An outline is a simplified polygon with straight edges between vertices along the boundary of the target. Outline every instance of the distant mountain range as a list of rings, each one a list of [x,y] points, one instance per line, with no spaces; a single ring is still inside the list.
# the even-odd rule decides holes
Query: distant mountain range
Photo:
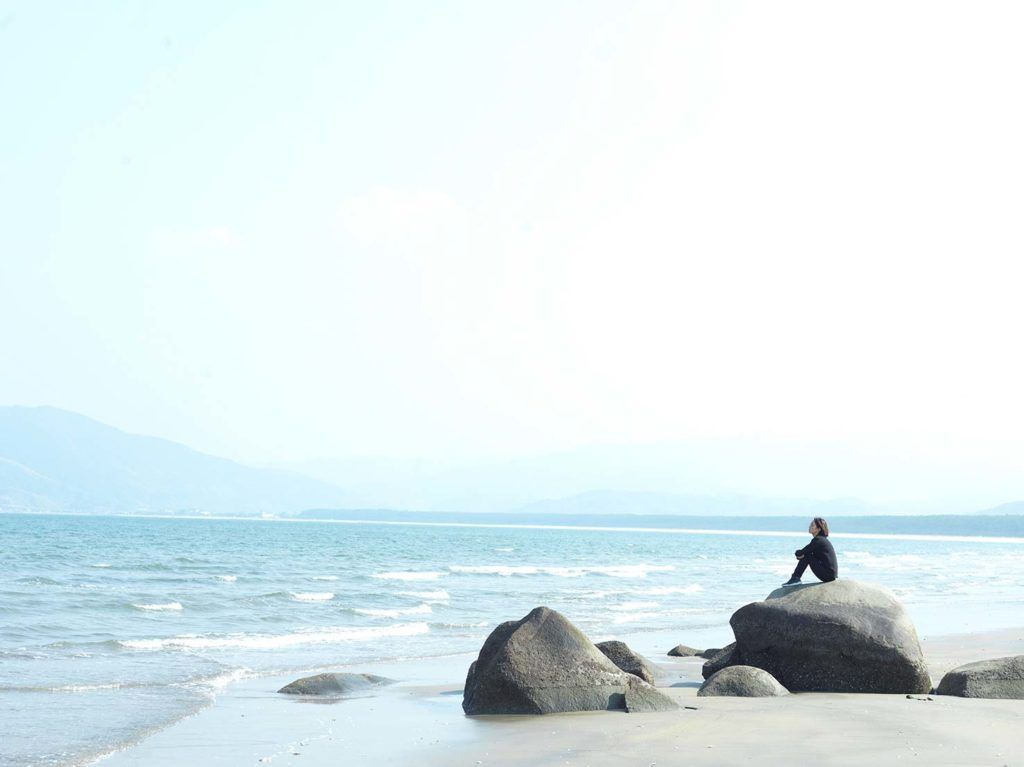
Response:
[[[130,434],[75,413],[48,407],[0,407],[0,511],[145,512],[232,514],[292,513],[315,506],[348,504],[347,494],[332,484],[283,470],[251,468],[227,459],[206,455],[169,440]]]
[[[599,446],[564,453],[461,466],[436,460],[355,459],[259,468],[204,454],[168,440],[127,433],[78,414],[50,407],[0,407],[0,511],[41,511],[222,514],[234,515],[295,514],[311,509],[379,509],[517,515],[531,518],[603,515],[660,515],[724,517],[970,513],[987,504],[943,504],[873,503],[855,498],[827,498],[824,470],[842,473],[843,484],[868,472],[851,456],[816,464],[810,451],[786,454],[773,447],[754,444]],[[1024,500],[976,512],[989,515],[1024,514]],[[806,477],[808,497],[793,497],[784,488],[801,488]],[[754,488],[756,492],[738,493],[736,487]]]
[[[542,500],[521,506],[515,511],[525,514],[627,514],[725,516],[850,515],[881,514],[881,510],[859,499],[818,500],[803,498],[767,498],[745,495],[700,495],[645,492],[613,491],[590,491],[563,498]]]
[[[976,513],[980,515],[1024,515],[1024,501],[1015,501],[1013,502],[1005,503]]]

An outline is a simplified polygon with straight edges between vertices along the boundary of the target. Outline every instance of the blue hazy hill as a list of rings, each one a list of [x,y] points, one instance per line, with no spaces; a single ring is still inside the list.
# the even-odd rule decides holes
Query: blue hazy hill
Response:
[[[0,509],[11,511],[134,512],[197,512],[241,514],[289,513],[313,506],[346,504],[347,493],[332,484],[283,470],[252,468],[227,459],[211,456],[165,439],[130,434],[81,415],[51,407],[0,407]]]

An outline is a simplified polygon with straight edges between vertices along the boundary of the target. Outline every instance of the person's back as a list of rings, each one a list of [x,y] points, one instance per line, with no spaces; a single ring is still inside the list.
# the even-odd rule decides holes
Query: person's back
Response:
[[[797,584],[801,582],[801,577],[805,571],[809,567],[817,578],[824,582],[834,581],[838,576],[838,564],[834,547],[828,538],[829,530],[827,521],[817,516],[809,525],[808,531],[813,537],[810,543],[802,549],[798,549],[795,554],[799,562],[790,579],[783,585],[788,586]]]

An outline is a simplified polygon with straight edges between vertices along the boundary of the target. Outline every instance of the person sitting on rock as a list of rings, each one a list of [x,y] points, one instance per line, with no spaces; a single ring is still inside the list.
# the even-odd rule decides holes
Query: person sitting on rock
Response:
[[[782,586],[791,586],[801,583],[801,577],[808,566],[820,581],[827,582],[836,580],[838,573],[838,565],[835,551],[831,543],[828,539],[829,529],[827,521],[820,517],[814,517],[809,526],[808,531],[813,537],[810,543],[802,549],[796,550],[795,555],[799,561],[790,579]]]

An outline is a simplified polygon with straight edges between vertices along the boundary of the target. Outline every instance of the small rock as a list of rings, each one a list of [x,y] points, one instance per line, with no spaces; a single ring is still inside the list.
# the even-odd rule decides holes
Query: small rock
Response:
[[[691,647],[681,644],[668,651],[667,655],[674,657],[692,657],[701,655],[701,651]]]
[[[392,684],[393,680],[370,674],[348,673],[324,673],[296,680],[277,691],[282,694],[336,696],[361,691],[388,684]]]
[[[641,679],[651,685],[655,684],[655,670],[644,658],[633,651],[623,642],[615,640],[597,643],[596,647],[620,669]]]
[[[1024,699],[1024,655],[1020,655],[975,662],[956,668],[944,675],[937,688],[937,694],[974,698],[1013,699]]]
[[[777,680],[764,670],[749,666],[738,665],[724,668],[714,674],[706,680],[697,693],[699,697],[719,696],[742,697],[768,697],[788,694],[788,692]]]

